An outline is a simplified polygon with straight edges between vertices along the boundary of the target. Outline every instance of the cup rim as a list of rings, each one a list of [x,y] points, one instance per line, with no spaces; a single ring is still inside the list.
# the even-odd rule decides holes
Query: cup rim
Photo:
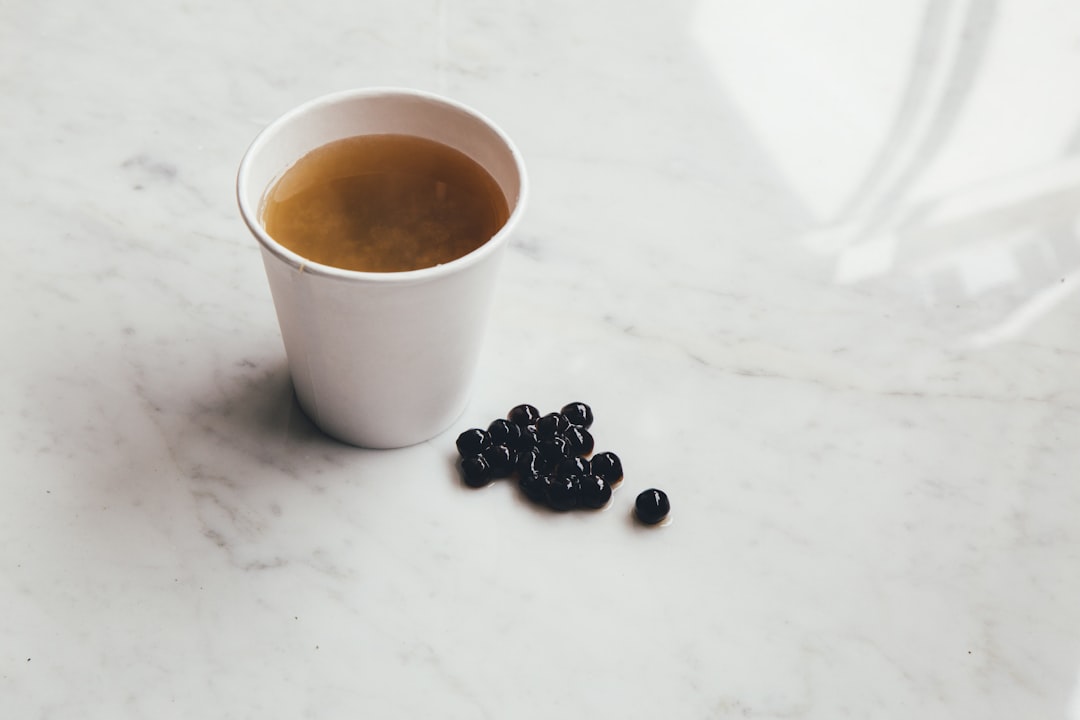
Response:
[[[292,108],[265,126],[254,138],[241,159],[236,180],[236,196],[241,215],[248,228],[263,248],[299,271],[344,280],[378,283],[408,283],[433,279],[458,272],[481,261],[504,244],[524,211],[528,195],[528,179],[522,155],[509,136],[495,123],[481,112],[458,101],[427,91],[403,87],[379,86],[344,90],[316,97]],[[468,253],[443,264],[414,270],[383,272],[350,270],[312,261],[300,255],[276,241],[266,231],[259,219],[258,208],[252,208],[248,202],[244,190],[250,183],[252,159],[271,138],[278,129],[316,108],[358,98],[376,96],[404,96],[422,99],[445,105],[471,116],[491,130],[507,148],[513,160],[519,181],[518,198],[506,221],[490,239]]]

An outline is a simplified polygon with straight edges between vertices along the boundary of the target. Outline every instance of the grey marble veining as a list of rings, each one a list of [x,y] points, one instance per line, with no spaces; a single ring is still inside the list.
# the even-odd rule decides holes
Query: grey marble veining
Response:
[[[1080,719],[1080,316],[1078,8],[1068,3],[1012,0],[875,4],[836,0],[806,6],[727,0],[643,4],[428,1],[407,3],[0,3],[0,257],[7,272],[0,292],[0,713],[5,717],[346,717],[1043,718]],[[433,441],[399,451],[362,451],[324,438],[296,407],[258,250],[236,213],[233,186],[238,159],[259,128],[292,106],[328,91],[368,85],[405,85],[444,93],[483,110],[515,137],[532,174],[531,205],[506,259],[474,400],[457,425]],[[628,473],[609,508],[593,514],[552,514],[527,505],[511,482],[472,492],[456,476],[452,438],[526,400],[549,410],[579,398],[595,407],[597,448],[619,451]],[[631,521],[633,495],[655,484],[672,496],[672,523],[650,531]]]

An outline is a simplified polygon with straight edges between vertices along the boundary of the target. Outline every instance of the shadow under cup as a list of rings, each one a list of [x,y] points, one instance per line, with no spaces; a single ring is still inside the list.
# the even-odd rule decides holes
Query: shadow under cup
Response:
[[[462,412],[469,398],[503,250],[524,209],[528,185],[522,158],[508,137],[484,116],[458,103],[420,91],[380,88],[349,91],[316,99],[289,112],[263,129],[248,149],[238,170],[237,193],[241,216],[259,242],[298,401],[303,409],[324,432],[348,443],[371,448],[401,447],[426,440],[446,429]],[[466,255],[439,266],[403,272],[381,273],[351,271],[308,261],[267,235],[262,220],[266,193],[288,168],[312,150],[336,140],[359,135],[384,133],[408,134],[434,140],[463,152],[486,169],[502,190],[510,210],[507,222],[488,242]]]

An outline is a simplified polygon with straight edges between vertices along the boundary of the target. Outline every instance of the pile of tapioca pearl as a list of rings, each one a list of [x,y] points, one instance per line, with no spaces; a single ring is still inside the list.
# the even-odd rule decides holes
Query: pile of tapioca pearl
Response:
[[[559,411],[541,415],[533,405],[521,404],[511,409],[506,418],[494,419],[486,429],[472,428],[461,433],[456,441],[464,483],[471,487],[482,487],[497,479],[516,475],[520,489],[532,501],[558,511],[602,508],[611,500],[613,488],[623,480],[623,469],[619,457],[614,452],[601,452],[593,456],[594,440],[590,430],[594,418],[590,406],[582,402],[573,402],[563,406]],[[669,500],[662,490],[651,488],[637,495],[634,513],[643,524],[654,525],[664,521],[670,510]]]

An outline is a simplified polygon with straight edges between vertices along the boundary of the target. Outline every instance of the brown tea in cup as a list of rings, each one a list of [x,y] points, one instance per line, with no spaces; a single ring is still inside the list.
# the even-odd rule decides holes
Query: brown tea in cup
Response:
[[[441,265],[474,251],[496,234],[509,218],[508,203],[497,183],[483,167],[462,152],[433,140],[402,134],[370,134],[340,139],[311,151],[288,169],[267,193],[262,215],[266,231],[274,240],[310,261],[345,269],[370,272],[402,272]]]

